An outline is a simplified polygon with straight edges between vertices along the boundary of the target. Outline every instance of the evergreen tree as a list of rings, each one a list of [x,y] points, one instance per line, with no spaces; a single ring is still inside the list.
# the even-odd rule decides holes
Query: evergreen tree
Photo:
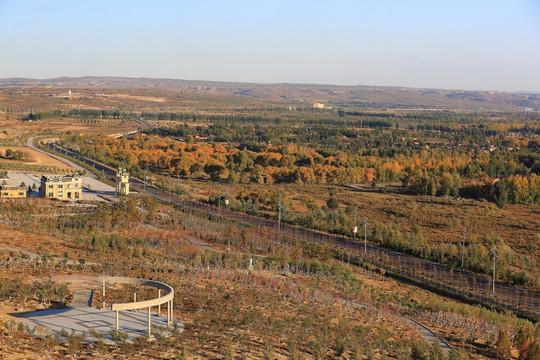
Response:
[[[327,207],[332,210],[334,210],[338,208],[339,206],[339,204],[337,200],[334,196],[331,196],[327,201]]]
[[[432,360],[443,360],[447,359],[440,345],[439,341],[434,341],[431,345],[429,351],[429,359]]]
[[[494,198],[496,203],[499,208],[504,208],[508,201],[509,190],[507,185],[505,181],[504,180],[500,180],[495,183],[494,190]]]
[[[451,360],[468,360],[469,358],[470,357],[466,354],[464,350],[460,349],[456,350],[455,348],[452,348],[449,353],[448,359]]]
[[[435,179],[432,177],[430,177],[429,180],[427,187],[427,194],[433,196],[435,196],[437,192],[437,188]]]
[[[532,344],[532,345],[528,351],[527,356],[525,359],[526,360],[540,360],[540,343],[536,341]]]
[[[231,170],[229,170],[228,181],[229,184],[237,184],[239,180],[238,176],[235,171]]]
[[[511,357],[511,345],[508,334],[507,330],[505,328],[501,328],[499,334],[497,342],[495,344],[495,354],[497,359],[503,360],[510,359]]]

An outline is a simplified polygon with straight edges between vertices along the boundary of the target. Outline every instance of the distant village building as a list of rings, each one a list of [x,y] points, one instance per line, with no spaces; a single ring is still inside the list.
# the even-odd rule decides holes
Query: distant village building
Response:
[[[314,103],[313,105],[313,109],[314,108],[324,109],[325,107],[326,106],[322,103]]]
[[[14,186],[0,185],[0,197],[3,198],[25,198],[26,196],[26,187],[22,185],[16,186]]]
[[[80,175],[74,174],[75,175],[53,176],[42,176],[40,190],[40,195],[43,197],[59,199],[82,199],[82,179]]]
[[[116,177],[116,191],[117,195],[129,195],[129,174],[125,168],[121,167],[117,170]]]

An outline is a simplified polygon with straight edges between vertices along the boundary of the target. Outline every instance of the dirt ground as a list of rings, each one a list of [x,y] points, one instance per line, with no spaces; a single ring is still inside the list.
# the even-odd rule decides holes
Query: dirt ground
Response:
[[[0,146],[0,153],[4,154],[7,149],[15,150],[19,150],[28,154],[30,158],[30,161],[18,160],[12,160],[0,158],[0,162],[6,163],[27,164],[36,165],[51,166],[55,166],[61,169],[74,170],[73,168],[47,155],[34,150],[27,147],[19,146]]]
[[[158,102],[162,103],[167,101],[167,99],[160,97],[146,96],[142,96],[126,94],[109,94],[106,96],[125,99],[129,99],[145,101],[149,101]]]
[[[99,119],[95,120],[75,119],[67,118],[45,119],[31,122],[27,121],[22,121],[24,114],[0,114],[0,139],[13,139],[24,145],[24,139],[30,135],[44,131],[65,132],[70,132],[78,134],[88,134],[101,133],[105,134],[114,133],[122,133],[137,130],[138,123],[131,120]],[[2,133],[5,130],[7,134]]]
[[[24,231],[14,230],[5,225],[0,225],[0,247],[7,248],[17,249],[44,254],[50,254],[54,256],[61,257],[67,252],[70,259],[76,259],[84,257],[84,253],[79,249],[74,248],[72,245],[65,244],[56,238],[45,235],[40,235]]]

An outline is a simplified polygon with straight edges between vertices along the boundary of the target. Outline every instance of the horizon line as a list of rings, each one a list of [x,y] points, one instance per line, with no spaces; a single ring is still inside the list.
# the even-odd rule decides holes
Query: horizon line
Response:
[[[38,78],[19,76],[0,78],[0,82],[12,80],[37,81],[43,82],[64,79],[100,78],[111,78],[133,80],[141,79],[150,80],[164,80],[175,81],[198,82],[234,84],[243,84],[269,86],[289,85],[296,86],[317,86],[352,87],[368,87],[391,88],[399,88],[425,90],[465,91],[484,92],[506,93],[515,94],[540,94],[540,90],[517,90],[479,89],[448,88],[440,87],[421,87],[405,85],[386,85],[364,84],[348,85],[333,83],[319,83],[297,82],[264,82],[242,81],[209,80],[195,79],[159,77],[135,76],[101,75],[92,75],[74,76],[62,75],[62,76],[43,78]],[[3,84],[0,84],[0,88],[4,88]]]

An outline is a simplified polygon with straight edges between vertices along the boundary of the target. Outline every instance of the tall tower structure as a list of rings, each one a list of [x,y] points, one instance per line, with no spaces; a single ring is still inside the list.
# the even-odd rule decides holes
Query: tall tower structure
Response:
[[[120,167],[117,172],[116,175],[116,191],[117,195],[129,195],[129,175],[126,169],[122,167]]]

